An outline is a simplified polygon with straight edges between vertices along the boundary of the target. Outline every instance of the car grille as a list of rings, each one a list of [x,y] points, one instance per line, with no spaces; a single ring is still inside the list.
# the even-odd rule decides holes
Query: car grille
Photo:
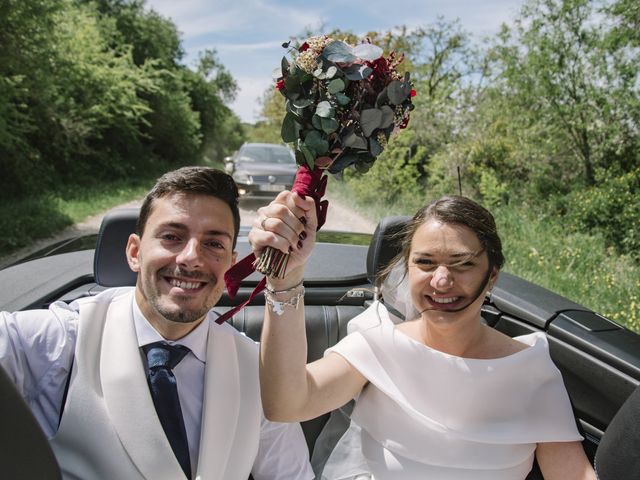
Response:
[[[250,177],[254,183],[262,183],[285,184],[292,184],[294,176],[289,175],[275,175],[270,177],[275,177],[275,180],[271,182],[269,179],[270,175],[250,175]]]

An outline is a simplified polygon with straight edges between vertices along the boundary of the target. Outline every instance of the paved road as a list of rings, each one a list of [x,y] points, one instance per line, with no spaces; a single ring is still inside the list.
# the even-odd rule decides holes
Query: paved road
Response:
[[[376,224],[363,217],[345,206],[333,200],[329,199],[330,203],[326,222],[322,230],[331,230],[348,232],[369,233],[373,233]],[[240,202],[241,225],[250,225],[256,216],[256,210],[260,207],[268,203],[263,200],[244,200]]]
[[[0,257],[0,269],[29,254],[56,242],[74,237],[83,234],[97,233],[102,219],[106,211],[98,215],[93,216],[78,224],[69,227],[59,234],[49,238],[41,240],[6,257]],[[375,224],[343,205],[330,199],[330,204],[326,222],[322,230],[330,230],[350,232],[373,233]],[[251,226],[253,220],[256,216],[256,211],[259,207],[268,204],[266,200],[248,200],[240,201],[241,225]],[[140,206],[140,201],[135,201],[120,205],[115,208],[134,207]]]

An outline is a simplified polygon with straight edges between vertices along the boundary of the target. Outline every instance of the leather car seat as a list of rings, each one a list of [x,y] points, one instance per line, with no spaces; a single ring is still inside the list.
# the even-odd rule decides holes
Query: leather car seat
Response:
[[[640,386],[638,386],[627,399],[609,424],[596,451],[594,466],[599,480],[625,480],[640,479]]]
[[[47,440],[36,419],[4,369],[0,367],[0,410],[3,414],[2,424],[0,428],[0,463],[2,472],[0,477],[15,480],[39,479],[54,480],[62,478],[60,469]]]

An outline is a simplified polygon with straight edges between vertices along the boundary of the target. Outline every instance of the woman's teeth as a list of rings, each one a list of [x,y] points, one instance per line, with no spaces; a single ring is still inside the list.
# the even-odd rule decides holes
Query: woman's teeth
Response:
[[[430,297],[433,302],[443,304],[447,304],[452,303],[458,300],[459,298],[460,297],[456,297],[438,298]]]

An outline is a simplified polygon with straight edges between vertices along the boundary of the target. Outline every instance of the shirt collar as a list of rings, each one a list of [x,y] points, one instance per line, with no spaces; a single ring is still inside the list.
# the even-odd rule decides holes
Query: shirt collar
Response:
[[[133,304],[133,315],[138,344],[141,347],[154,342],[163,341],[171,345],[178,344],[188,347],[198,360],[206,364],[206,354],[209,320],[208,316],[193,330],[188,334],[177,341],[166,340],[148,321],[141,312],[134,295]]]

